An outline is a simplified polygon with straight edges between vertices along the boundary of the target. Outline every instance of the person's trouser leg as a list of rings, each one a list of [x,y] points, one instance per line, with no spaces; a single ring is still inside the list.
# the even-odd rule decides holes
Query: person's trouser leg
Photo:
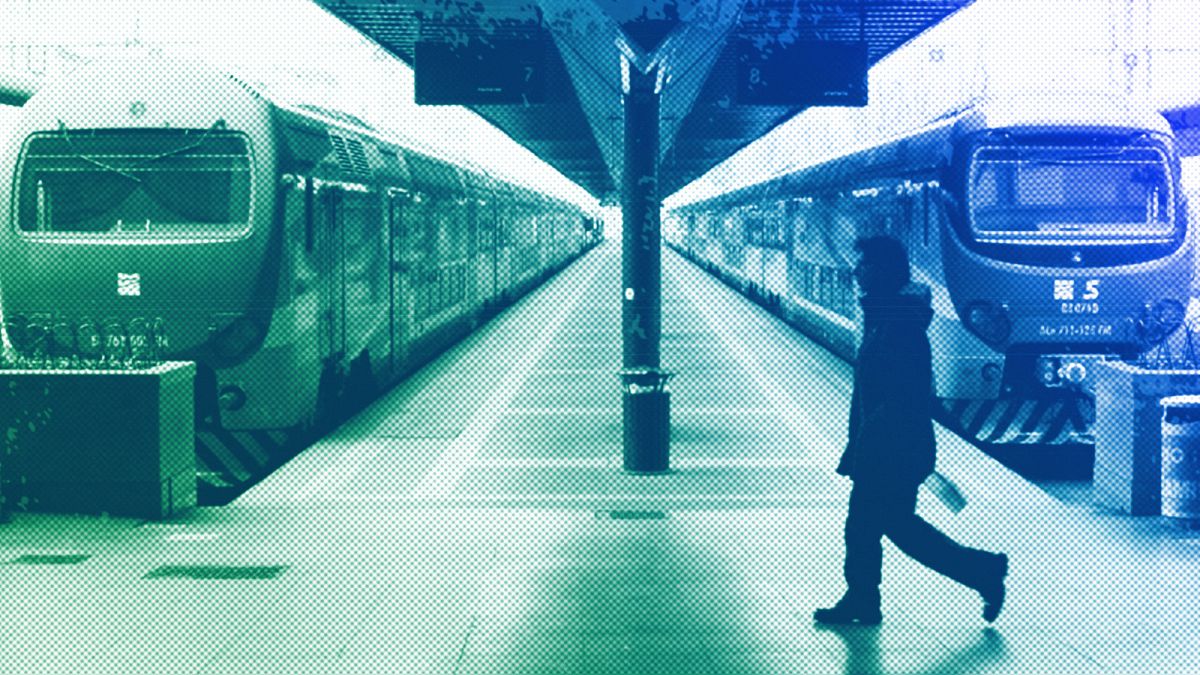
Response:
[[[994,579],[998,555],[959,544],[916,514],[917,486],[910,490],[896,490],[893,499],[887,499],[891,506],[885,510],[887,517],[884,527],[884,533],[902,552],[925,566],[966,586],[977,590]]]
[[[884,532],[883,511],[877,493],[857,481],[851,491],[844,535],[846,551],[844,566],[844,575],[849,593],[867,596],[878,596],[878,589],[881,582],[883,553],[881,540]]]
[[[844,574],[847,585],[846,593],[834,606],[815,610],[813,614],[814,621],[820,624],[848,624],[875,625],[881,622],[879,586],[881,578],[882,554],[882,528],[880,519],[868,491],[856,487],[852,490],[845,528],[846,555],[844,565]]]

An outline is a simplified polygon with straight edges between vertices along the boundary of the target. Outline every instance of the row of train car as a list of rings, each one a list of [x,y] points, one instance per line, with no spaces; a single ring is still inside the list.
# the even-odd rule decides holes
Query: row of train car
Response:
[[[324,107],[284,104],[226,72],[167,58],[95,62],[37,92],[24,105],[3,155],[0,185],[11,186],[11,198],[0,201],[0,279],[6,348],[16,361],[107,367],[160,359],[196,361],[197,456],[203,494],[228,495],[287,458],[300,440],[336,423],[600,241],[604,233],[597,205],[555,198],[422,151],[405,141],[385,136],[353,117]]]
[[[944,420],[962,434],[997,449],[1027,447],[1032,451],[1086,447],[1094,441],[1094,385],[1097,363],[1103,359],[1136,359],[1166,348],[1164,341],[1184,323],[1195,273],[1194,248],[1181,178],[1181,162],[1171,127],[1159,112],[1110,101],[1111,105],[1042,104],[996,99],[974,104],[877,145],[800,168],[727,193],[673,205],[663,214],[666,243],[768,306],[837,353],[852,359],[861,322],[851,271],[856,236],[890,233],[907,244],[916,280],[930,287],[935,315],[929,332],[935,355],[935,380]]]
[[[333,109],[281,103],[231,75],[199,65],[151,57],[141,62],[98,62],[43,88],[23,106],[0,156],[0,184],[12,194],[0,201],[0,283],[6,353],[19,362],[113,367],[159,359],[196,361],[197,456],[205,486],[242,486],[287,457],[295,441],[337,422],[471,330],[475,325],[599,242],[603,231],[597,207],[552,197],[440,158]],[[1120,104],[1034,108],[995,100],[965,108],[902,136],[720,195],[673,206],[662,214],[666,243],[765,303],[838,354],[852,359],[860,324],[851,270],[855,237],[884,232],[906,241],[917,279],[933,291],[936,383],[948,423],[982,443],[1088,444],[1094,438],[1092,385],[1098,360],[1136,358],[1159,349],[1184,320],[1196,265],[1175,137],[1161,114]],[[95,96],[94,82],[106,82],[106,96]]]

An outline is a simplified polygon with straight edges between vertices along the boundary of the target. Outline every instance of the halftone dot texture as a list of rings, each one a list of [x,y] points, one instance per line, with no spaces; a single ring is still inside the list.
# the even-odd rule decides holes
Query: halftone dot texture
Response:
[[[93,557],[70,566],[8,565],[4,569],[27,604],[7,609],[27,621],[15,633],[27,646],[4,656],[19,672],[76,668],[88,672],[143,672],[168,666],[196,672],[580,672],[997,672],[1146,672],[1140,665],[1189,663],[1189,628],[1170,618],[1188,610],[1188,543],[1154,527],[1135,529],[1086,508],[1063,506],[952,436],[941,436],[942,468],[956,479],[971,503],[958,517],[927,500],[919,512],[959,540],[1006,550],[1012,558],[1008,604],[994,631],[983,631],[978,595],[926,570],[886,547],[881,628],[817,629],[809,614],[840,595],[845,486],[829,472],[841,448],[850,367],[671,252],[665,254],[666,358],[681,373],[672,383],[673,473],[658,477],[627,476],[620,471],[619,381],[605,365],[617,357],[611,332],[619,302],[610,291],[619,270],[615,249],[597,249],[247,493],[236,505],[161,524],[21,515],[1,532],[7,551],[35,554],[56,526],[62,556],[82,552]],[[455,454],[457,472],[438,471],[437,463],[465,429],[483,417],[494,421],[473,452]],[[494,391],[549,338],[500,411],[484,409]],[[229,579],[203,569],[288,567],[269,579]],[[69,650],[33,662],[48,634],[77,645]],[[415,498],[432,474],[457,476],[426,497]],[[144,579],[162,566],[199,573]],[[1108,613],[1116,587],[1128,611]]]
[[[1131,522],[1081,502],[1061,505],[948,432],[939,435],[940,464],[969,500],[956,517],[922,493],[919,513],[957,540],[1009,553],[1008,602],[995,630],[982,629],[979,597],[885,547],[881,628],[819,629],[809,616],[839,596],[847,485],[831,472],[844,443],[851,368],[857,300],[845,244],[858,228],[904,232],[911,247],[941,246],[946,204],[929,174],[896,185],[865,171],[829,194],[752,196],[664,227],[669,241],[699,265],[664,250],[664,365],[679,374],[671,383],[672,472],[660,477],[621,473],[619,254],[611,244],[574,260],[585,237],[576,213],[566,216],[532,191],[493,189],[477,170],[462,173],[334,122],[318,187],[303,163],[251,181],[252,202],[238,181],[272,154],[221,143],[238,133],[234,119],[260,109],[247,90],[291,67],[278,54],[328,55],[349,49],[335,23],[315,32],[294,18],[319,7],[212,2],[142,7],[139,38],[205,25],[204,45],[190,32],[178,42],[216,58],[259,60],[265,73],[206,90],[187,74],[177,96],[112,103],[129,120],[190,115],[197,101],[217,99],[219,110],[113,152],[81,114],[45,126],[44,177],[1,208],[33,209],[24,232],[109,232],[127,241],[78,256],[63,242],[39,251],[9,247],[3,265],[31,283],[6,286],[5,302],[27,302],[23,340],[41,345],[43,362],[92,339],[132,360],[135,347],[183,352],[191,334],[213,343],[183,355],[218,363],[219,378],[202,372],[196,455],[210,499],[226,499],[291,455],[288,427],[300,421],[321,430],[313,445],[233,504],[161,523],[41,514],[10,471],[3,490],[30,510],[0,528],[8,602],[0,603],[0,671],[19,673],[539,673],[1171,673],[1200,673],[1193,628],[1195,537],[1151,518]],[[912,100],[886,115],[841,109],[811,111],[717,174],[744,180],[831,158],[915,128],[947,103],[930,81],[972,96],[982,84],[998,92],[1017,76],[1057,83],[1090,78],[1136,88],[1152,59],[1129,59],[1147,2],[1096,2],[1096,10],[978,0],[969,39],[921,38],[872,77],[872,100]],[[410,73],[384,66],[284,79],[307,101],[325,101],[309,92],[353,89],[364,97],[351,111],[324,104],[305,113],[342,123],[386,115],[408,145],[479,160],[485,174],[502,175],[525,151],[476,158],[495,136],[460,130],[457,109],[412,109]],[[570,176],[601,186],[621,151],[616,78],[587,76],[587,53],[563,56],[589,123],[549,105],[528,117],[546,153],[594,133],[601,139]],[[997,444],[1087,432],[1092,423],[1088,400],[1002,401],[956,398],[943,411],[965,435]],[[699,103],[699,156],[730,151],[731,99],[716,96]],[[115,20],[119,13],[55,12],[51,2],[22,8],[61,30]],[[51,419],[23,408],[4,425],[7,454]],[[919,10],[931,3],[823,3],[812,12]],[[966,76],[954,68],[978,55],[1001,53],[1011,64]],[[146,262],[147,234],[180,237],[160,264]],[[696,170],[683,143],[663,160],[676,177]],[[1084,72],[1062,55],[1067,45],[1113,66]],[[105,100],[116,82],[100,78],[81,86],[83,103]],[[1156,301],[1183,290],[1164,273],[1147,287]],[[206,223],[204,231],[170,229],[169,211]],[[272,138],[300,155],[307,145],[302,131]],[[407,175],[387,197],[368,177]],[[1025,185],[1040,199],[1056,190],[1044,174]],[[118,301],[158,303],[154,314],[126,313]],[[258,218],[247,242],[233,236],[242,216]],[[81,451],[102,452],[103,439],[80,437]],[[272,309],[239,322],[246,306]],[[65,52],[41,52],[49,70]],[[1157,218],[1173,207],[1161,204],[1143,209]],[[367,17],[396,5],[361,8]]]

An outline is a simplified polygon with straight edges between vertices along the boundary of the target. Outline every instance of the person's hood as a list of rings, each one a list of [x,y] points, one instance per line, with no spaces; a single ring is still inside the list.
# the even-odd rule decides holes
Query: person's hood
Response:
[[[923,284],[911,282],[894,294],[872,294],[860,296],[860,300],[863,310],[865,323],[872,323],[876,321],[889,322],[912,322],[923,331],[929,327],[933,315],[930,289]]]

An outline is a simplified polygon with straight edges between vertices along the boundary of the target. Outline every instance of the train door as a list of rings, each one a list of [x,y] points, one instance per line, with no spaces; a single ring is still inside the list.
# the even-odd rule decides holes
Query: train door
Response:
[[[407,226],[405,208],[408,195],[399,191],[389,192],[388,201],[389,278],[389,305],[390,365],[393,373],[398,373],[405,363],[408,338],[409,313],[407,311],[407,281],[408,271],[405,264]]]
[[[479,281],[479,262],[481,251],[481,222],[482,200],[473,194],[468,199],[465,216],[467,221],[468,233],[466,248],[467,249],[465,267],[463,275],[465,311],[472,314],[479,298],[484,293]]]
[[[387,283],[388,301],[388,332],[389,340],[388,361],[389,373],[395,374],[398,366],[397,355],[398,346],[396,318],[397,314],[396,301],[397,296],[395,278],[397,271],[396,253],[397,225],[397,211],[394,194],[389,190],[387,197],[387,231],[388,251],[387,255],[388,265]]]
[[[317,428],[329,428],[338,421],[338,408],[345,371],[342,357],[344,353],[344,312],[341,284],[339,229],[340,211],[340,191],[336,187],[323,185],[307,192],[306,197],[311,215],[306,224],[306,246],[310,251],[316,277],[315,284],[318,305],[317,314],[316,339],[321,370],[317,385],[315,423]]]
[[[499,302],[501,293],[500,278],[500,251],[504,235],[503,215],[504,211],[504,200],[498,193],[493,200],[491,215],[493,231],[491,250],[492,286],[491,302],[495,304]]]
[[[535,249],[531,264],[533,274],[544,268],[547,252],[547,223],[550,217],[546,205],[539,203],[535,204],[536,214],[533,220],[535,231],[534,243]]]
[[[323,363],[328,365],[335,350],[333,332],[334,319],[333,315],[334,259],[332,251],[333,245],[331,238],[333,229],[329,223],[332,218],[329,189],[324,187],[315,192],[313,203],[313,256],[318,294],[317,334],[318,342],[318,353]]]
[[[323,226],[325,231],[323,251],[319,252],[323,263],[323,311],[326,335],[325,343],[328,347],[327,354],[335,365],[341,365],[346,352],[346,281],[344,228],[341,189],[334,187],[325,189],[323,196],[325,215]]]
[[[495,195],[488,194],[485,199],[480,200],[476,213],[477,230],[478,234],[476,259],[481,267],[478,275],[481,285],[476,298],[477,302],[485,306],[490,306],[494,299],[496,290],[495,255],[496,226],[495,219]]]

